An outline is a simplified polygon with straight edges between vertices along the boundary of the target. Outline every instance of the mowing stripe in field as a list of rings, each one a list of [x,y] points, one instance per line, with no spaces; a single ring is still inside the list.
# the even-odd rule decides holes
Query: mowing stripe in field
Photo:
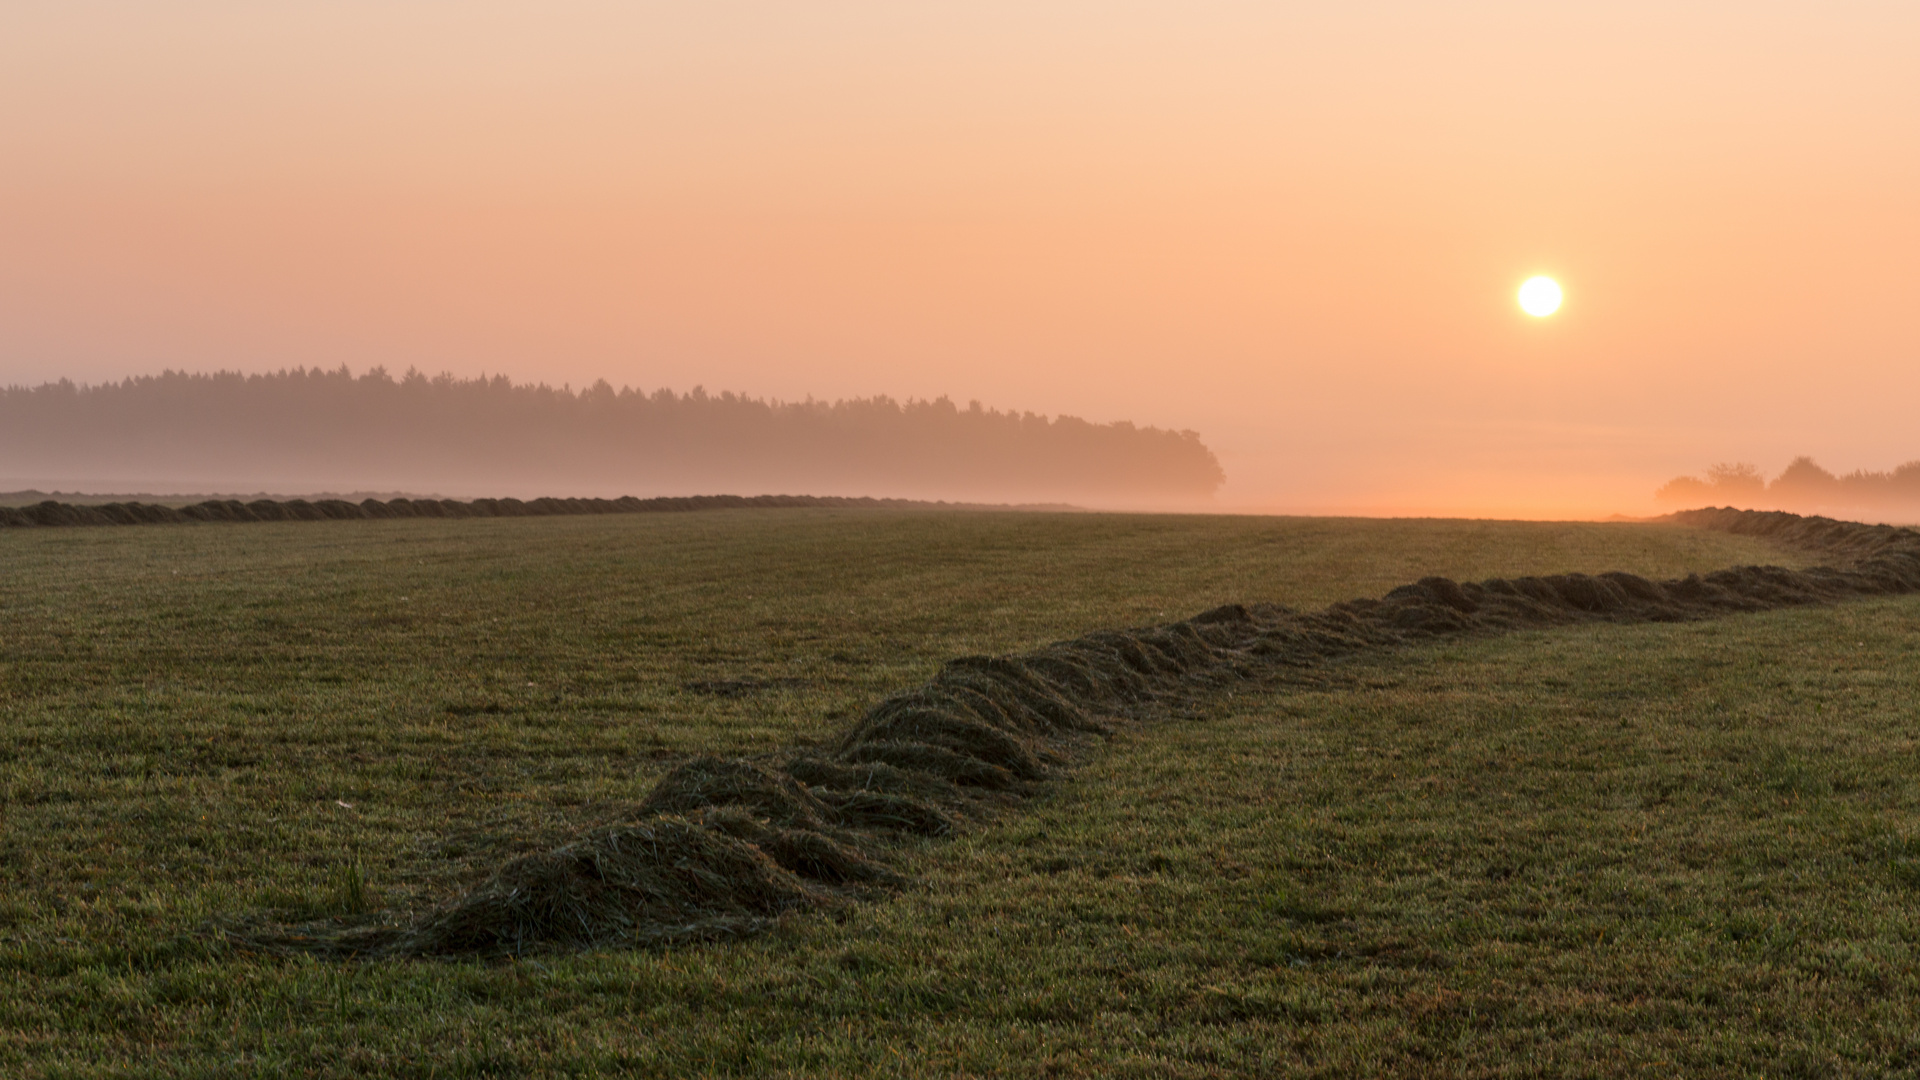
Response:
[[[285,926],[254,919],[229,920],[218,932],[243,949],[373,958],[462,955],[501,956],[540,951],[720,939],[758,932],[785,911],[849,902],[902,880],[882,860],[890,834],[941,835],[984,806],[1018,803],[1071,762],[1075,747],[1110,730],[1116,720],[1149,718],[1181,709],[1216,688],[1421,640],[1592,622],[1678,621],[1920,590],[1920,532],[1770,512],[1702,509],[1672,516],[1680,524],[1770,539],[1829,557],[1836,565],[1803,570],[1748,566],[1659,582],[1624,573],[1574,574],[1465,583],[1435,577],[1308,614],[1270,605],[1228,605],[1178,622],[1136,629],[1101,631],[1016,656],[956,658],[925,685],[881,700],[825,751],[772,760],[700,758],[674,769],[625,820],[595,828],[558,848],[501,865],[482,885],[411,922]]]

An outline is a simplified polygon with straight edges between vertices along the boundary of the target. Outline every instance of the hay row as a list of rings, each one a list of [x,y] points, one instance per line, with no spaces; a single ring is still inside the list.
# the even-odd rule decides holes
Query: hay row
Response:
[[[758,508],[954,506],[958,504],[864,497],[769,495],[757,496],[709,495],[701,496],[603,499],[597,498],[478,499],[467,502],[424,498],[367,499],[357,503],[338,499],[303,500],[212,500],[177,508],[152,503],[126,502],[86,505],[47,501],[23,507],[0,507],[0,527],[50,527],[284,521],[372,520],[406,518],[479,518],[687,512],[704,510]]]
[[[1167,714],[1215,687],[1425,639],[1592,622],[1674,621],[1920,590],[1920,532],[1771,513],[1705,509],[1672,515],[1681,524],[1773,539],[1835,557],[1840,566],[1803,570],[1748,566],[1658,583],[1627,573],[1574,574],[1462,583],[1436,577],[1308,614],[1272,605],[1228,605],[1167,625],[1097,632],[1015,656],[956,658],[926,684],[878,702],[826,751],[795,756],[780,765],[702,757],[673,769],[625,820],[600,825],[559,849],[509,862],[474,889],[411,923],[358,928],[227,928],[227,939],[247,948],[373,958],[518,955],[538,951],[715,940],[756,932],[787,912],[844,903],[902,882],[883,861],[893,836],[943,836],[986,807],[1016,803],[1060,773],[1077,745],[1109,731],[1117,720]]]

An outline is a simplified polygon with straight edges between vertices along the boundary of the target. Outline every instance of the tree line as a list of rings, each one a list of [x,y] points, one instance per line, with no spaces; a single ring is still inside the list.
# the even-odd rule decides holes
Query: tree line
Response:
[[[1778,509],[1804,513],[1846,512],[1853,511],[1920,515],[1920,461],[1912,461],[1885,472],[1861,470],[1839,476],[1818,465],[1811,457],[1800,456],[1770,482],[1754,464],[1724,463],[1710,467],[1702,477],[1682,476],[1669,481],[1655,493],[1659,502],[1689,506],[1724,505],[1753,509]]]
[[[494,377],[394,376],[378,367],[357,376],[344,366],[332,370],[297,368],[262,374],[167,372],[94,385],[59,382],[0,390],[0,474],[9,477],[225,484],[353,486],[553,494],[682,494],[704,491],[793,492],[1012,500],[1189,498],[1211,494],[1225,479],[1218,461],[1195,432],[997,410],[940,399],[899,401],[885,396],[835,401],[782,402],[726,393],[618,390],[603,380],[579,391]]]

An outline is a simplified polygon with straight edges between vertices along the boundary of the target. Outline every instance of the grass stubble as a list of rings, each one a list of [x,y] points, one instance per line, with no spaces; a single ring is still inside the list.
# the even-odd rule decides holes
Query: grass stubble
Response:
[[[1415,647],[1336,664],[1320,684],[1240,688],[1210,701],[1204,719],[1125,728],[1038,802],[941,843],[906,842],[891,858],[915,883],[884,901],[780,920],[770,935],[720,946],[548,955],[526,963],[341,963],[239,955],[199,932],[209,918],[254,908],[315,917],[423,907],[505,859],[554,846],[598,812],[642,799],[667,768],[698,752],[749,753],[822,740],[882,694],[923,680],[950,655],[1017,650],[1099,626],[1149,623],[1227,601],[1277,599],[1305,608],[1422,577],[1622,568],[1652,576],[1793,557],[1742,538],[1661,527],[793,512],[674,519],[206,527],[7,537],[0,795],[7,814],[0,909],[0,1066],[29,1074],[950,1073],[1206,1075],[1256,1071],[1497,1074],[1894,1073],[1914,1067],[1911,909],[1920,872],[1914,804],[1912,600],[1874,600],[1677,625],[1577,627]]]

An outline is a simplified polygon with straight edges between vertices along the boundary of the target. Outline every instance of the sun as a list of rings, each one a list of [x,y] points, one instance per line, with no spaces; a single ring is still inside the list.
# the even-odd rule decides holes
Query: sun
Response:
[[[1543,276],[1535,276],[1523,283],[1518,292],[1519,306],[1530,315],[1537,317],[1545,317],[1554,313],[1561,305],[1563,297],[1562,289],[1553,279]]]

